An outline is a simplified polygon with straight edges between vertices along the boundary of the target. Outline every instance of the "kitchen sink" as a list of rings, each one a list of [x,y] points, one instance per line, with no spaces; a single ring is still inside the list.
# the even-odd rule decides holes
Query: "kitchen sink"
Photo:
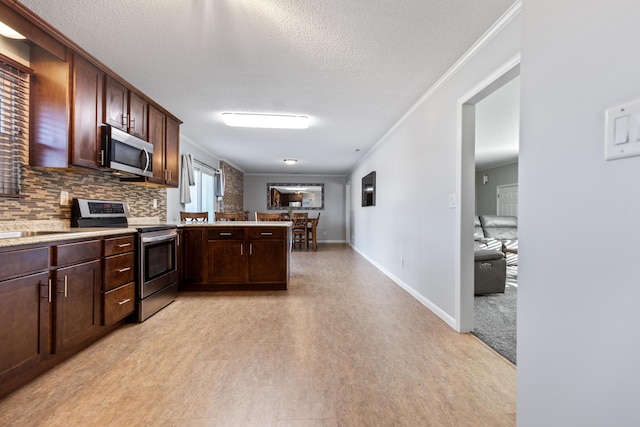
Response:
[[[12,238],[29,237],[45,235],[58,234],[70,233],[73,231],[67,230],[43,230],[41,231],[0,231],[0,239],[7,238]]]

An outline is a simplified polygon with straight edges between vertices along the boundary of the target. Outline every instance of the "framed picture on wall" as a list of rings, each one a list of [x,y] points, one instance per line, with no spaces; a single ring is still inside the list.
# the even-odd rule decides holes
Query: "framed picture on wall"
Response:
[[[376,194],[376,172],[372,171],[364,177],[362,179],[362,207],[375,206]]]

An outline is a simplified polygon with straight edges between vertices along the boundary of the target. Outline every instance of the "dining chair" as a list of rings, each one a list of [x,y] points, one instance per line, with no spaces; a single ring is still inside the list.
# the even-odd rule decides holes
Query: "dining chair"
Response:
[[[320,218],[321,212],[319,212],[317,217],[315,218],[311,218],[307,223],[307,230],[306,228],[308,240],[312,241],[314,251],[317,250],[317,227]]]
[[[228,212],[226,213],[220,212],[216,212],[214,213],[215,219],[215,221],[241,221],[243,218],[243,214],[239,212],[232,213]]]
[[[180,214],[180,218],[182,222],[208,222],[208,212],[187,212],[181,211]]]
[[[281,218],[280,213],[269,213],[257,212],[256,211],[255,216],[256,221],[281,221]]]
[[[305,213],[293,212],[291,218],[293,225],[292,231],[293,245],[294,248],[298,246],[302,247],[303,244],[305,248],[308,249],[308,234],[307,232],[308,214],[306,211]]]

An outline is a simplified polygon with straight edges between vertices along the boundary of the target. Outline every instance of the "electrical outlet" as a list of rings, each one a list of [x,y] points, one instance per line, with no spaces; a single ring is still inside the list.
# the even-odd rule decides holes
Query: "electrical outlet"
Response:
[[[158,204],[157,199],[153,199],[153,208],[157,208],[158,206]]]
[[[61,191],[60,194],[60,199],[59,204],[62,206],[67,206],[69,202],[69,195],[68,191]]]

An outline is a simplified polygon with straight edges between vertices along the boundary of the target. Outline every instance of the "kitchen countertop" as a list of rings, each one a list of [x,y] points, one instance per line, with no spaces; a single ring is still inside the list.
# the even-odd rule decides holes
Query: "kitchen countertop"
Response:
[[[84,238],[98,237],[112,235],[132,234],[137,232],[135,224],[158,223],[157,218],[129,218],[129,227],[107,228],[75,228],[69,227],[69,221],[22,221],[0,222],[0,236],[3,232],[26,231],[46,231],[52,233],[34,236],[20,237],[0,238],[0,248],[31,244],[47,243]],[[287,221],[220,221],[216,222],[194,223],[177,223],[171,224],[181,228],[204,227],[280,227],[291,228],[294,223]]]
[[[53,229],[39,228],[32,228],[27,231],[54,231],[55,233],[34,236],[22,237],[0,238],[0,248],[7,247],[31,244],[46,243],[84,238],[99,237],[103,236],[129,234],[136,233],[138,229],[131,227],[109,228],[57,228]],[[26,231],[24,230],[6,230],[9,231]],[[1,230],[0,235],[4,232]]]
[[[293,226],[293,223],[289,221],[218,221],[214,222],[180,223],[175,224],[180,228],[203,227],[282,227],[289,228]]]

